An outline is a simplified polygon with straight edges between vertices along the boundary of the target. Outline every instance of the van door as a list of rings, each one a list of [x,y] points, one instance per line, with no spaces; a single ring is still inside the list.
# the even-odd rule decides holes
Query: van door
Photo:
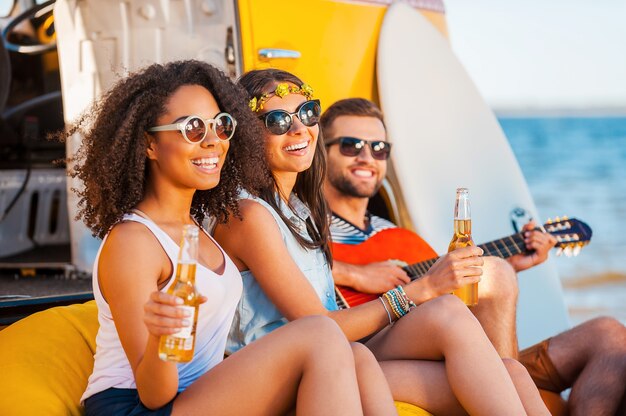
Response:
[[[316,97],[321,98],[323,107],[343,98],[362,97],[378,102],[375,71],[375,59],[378,35],[385,11],[390,1],[380,0],[353,1],[321,0],[238,0],[239,28],[242,52],[243,70],[270,68],[279,68],[297,74],[314,88]],[[416,7],[445,32],[445,23],[441,1],[414,0],[409,3]]]

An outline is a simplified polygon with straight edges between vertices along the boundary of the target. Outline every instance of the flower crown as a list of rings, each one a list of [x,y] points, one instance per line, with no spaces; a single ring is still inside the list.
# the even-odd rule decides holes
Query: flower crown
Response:
[[[275,95],[281,98],[289,94],[300,94],[304,96],[310,101],[313,97],[313,89],[307,84],[302,84],[300,87],[292,86],[286,83],[279,83],[274,91],[262,94],[260,97],[253,97],[249,102],[249,107],[253,112],[257,112],[262,109],[265,102],[270,98]]]

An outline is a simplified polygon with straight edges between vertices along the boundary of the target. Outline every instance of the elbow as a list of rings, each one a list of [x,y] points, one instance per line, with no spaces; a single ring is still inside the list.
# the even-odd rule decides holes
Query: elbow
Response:
[[[143,393],[139,392],[139,397],[142,404],[147,408],[153,411],[161,408],[171,401],[176,395],[176,391],[172,394],[157,394],[154,392],[141,394]]]

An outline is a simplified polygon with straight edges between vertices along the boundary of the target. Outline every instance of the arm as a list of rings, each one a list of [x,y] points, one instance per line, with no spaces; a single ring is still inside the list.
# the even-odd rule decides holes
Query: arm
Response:
[[[480,278],[482,272],[480,268],[483,262],[478,256],[482,255],[482,249],[461,249],[441,257],[424,276],[423,278],[410,283],[411,290],[414,294],[411,298],[415,303],[419,304],[444,294],[450,293],[464,284],[471,283]],[[410,279],[403,269],[391,261],[372,263],[365,265],[354,265],[334,260],[333,275],[336,284],[347,286],[361,292],[379,294],[394,288],[398,285],[403,285],[410,282]]]
[[[101,290],[110,307],[120,340],[133,371],[139,395],[143,403],[150,408],[157,408],[165,404],[175,396],[178,386],[178,376],[175,363],[161,361],[158,357],[158,342],[161,334],[176,332],[174,327],[182,325],[182,318],[170,299],[169,303],[161,303],[156,295],[150,295],[158,290],[158,282],[166,280],[172,273],[172,265],[157,240],[143,225],[132,222],[115,225],[106,241],[100,256],[98,273]],[[161,331],[155,331],[156,327],[161,327]],[[144,324],[144,315],[147,320]]]
[[[388,324],[387,314],[380,301],[374,301],[346,310],[330,312],[326,310],[312,286],[290,255],[285,245],[278,225],[269,211],[261,205],[253,201],[246,200],[241,202],[240,207],[243,219],[231,218],[227,225],[217,225],[214,236],[241,270],[250,269],[264,292],[277,308],[287,319],[291,320],[310,315],[327,315],[336,321],[350,340],[358,340],[379,330]]]
[[[334,260],[332,271],[335,283],[339,285],[350,287],[360,292],[376,294],[385,292],[392,289],[397,286],[409,283],[410,279],[404,270],[392,261],[375,262],[364,265],[356,265]]]
[[[438,259],[423,277],[412,282],[404,287],[407,294],[416,304],[419,304],[451,292],[466,284],[478,282],[482,274],[483,259],[482,258],[483,250],[475,246],[471,246],[459,249],[446,254]]]
[[[523,227],[525,244],[527,249],[532,251],[527,254],[519,254],[510,257],[506,260],[512,265],[516,272],[522,271],[528,269],[545,261],[548,257],[549,251],[556,245],[557,241],[555,237],[550,234],[536,230],[536,223],[532,220]]]

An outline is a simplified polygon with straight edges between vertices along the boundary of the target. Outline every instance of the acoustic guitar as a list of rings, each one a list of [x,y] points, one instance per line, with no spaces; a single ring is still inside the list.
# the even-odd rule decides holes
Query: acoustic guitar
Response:
[[[364,242],[356,245],[332,243],[333,259],[352,264],[363,264],[391,260],[397,260],[412,280],[422,277],[439,258],[429,245],[415,233],[402,228],[393,228],[380,231]],[[557,239],[557,254],[563,253],[568,256],[574,256],[578,254],[583,246],[589,243],[592,235],[592,230],[587,224],[577,219],[565,217],[561,218],[557,217],[554,221],[549,221],[537,230],[548,232]],[[523,233],[521,232],[506,237],[479,245],[484,251],[484,255],[495,256],[505,259],[514,255],[529,252],[525,246]],[[335,290],[338,305],[341,309],[352,307],[376,299],[379,295],[358,292],[350,288],[338,285]]]

